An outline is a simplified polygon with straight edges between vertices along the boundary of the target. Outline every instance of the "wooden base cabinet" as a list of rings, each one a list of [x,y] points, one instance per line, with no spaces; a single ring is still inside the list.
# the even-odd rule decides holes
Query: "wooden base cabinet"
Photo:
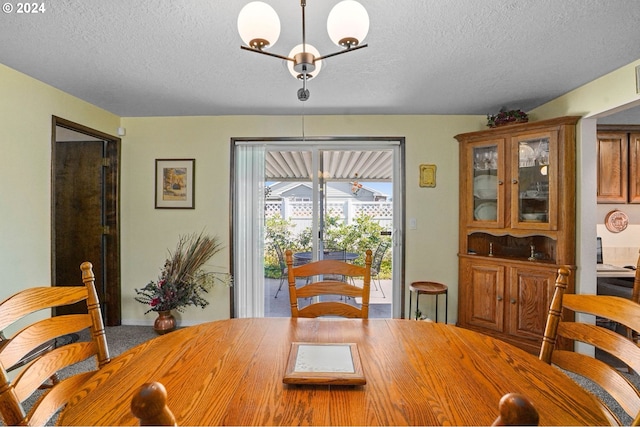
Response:
[[[536,355],[539,351],[557,274],[557,268],[553,266],[544,267],[530,266],[523,263],[489,259],[480,256],[460,256],[460,276],[466,279],[460,283],[459,296],[459,326],[480,331],[509,341]]]
[[[459,289],[458,325],[497,337],[535,354],[539,352],[558,268],[563,265],[575,270],[575,127],[578,117],[564,117],[554,119],[458,135],[460,145]],[[571,276],[568,292],[573,292],[575,279]]]

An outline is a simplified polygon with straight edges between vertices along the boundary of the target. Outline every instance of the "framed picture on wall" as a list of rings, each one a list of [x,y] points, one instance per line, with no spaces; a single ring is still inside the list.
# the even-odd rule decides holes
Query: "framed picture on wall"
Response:
[[[420,164],[420,178],[419,183],[420,187],[436,187],[436,171],[437,167],[433,164]]]
[[[195,159],[155,159],[155,209],[194,209],[195,205],[195,179]]]

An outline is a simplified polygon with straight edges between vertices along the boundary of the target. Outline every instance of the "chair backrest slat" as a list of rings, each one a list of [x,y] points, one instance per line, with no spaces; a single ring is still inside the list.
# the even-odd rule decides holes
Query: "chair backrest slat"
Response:
[[[29,288],[13,295],[2,302],[2,310],[0,313],[0,330],[4,330],[10,325],[22,318],[32,313],[42,310],[73,304],[87,299],[87,290],[85,286],[66,286],[64,287],[43,287]]]
[[[55,349],[42,355],[40,363],[27,365],[14,380],[17,397],[22,401],[29,397],[36,390],[49,378],[57,372],[66,367],[85,360],[95,355],[97,350],[94,342],[76,342]]]
[[[372,259],[371,250],[366,250],[365,266],[360,266],[343,261],[331,260],[322,260],[295,266],[292,250],[286,250],[286,259],[288,275],[290,301],[292,317],[340,316],[345,317],[368,318]],[[299,298],[314,298],[328,295],[334,295],[342,297],[344,301],[334,301],[314,302],[303,308],[299,308]],[[298,287],[295,279],[300,278],[308,279],[315,276],[331,276],[332,280],[321,280]],[[348,298],[361,298],[360,307],[344,302]],[[355,285],[353,279],[357,277],[362,279],[363,283],[362,287]],[[332,277],[341,277],[345,280],[337,280]],[[347,282],[351,279],[352,283]]]
[[[38,426],[45,425],[46,421],[50,419],[52,415],[65,405],[71,395],[73,395],[94,373],[90,371],[77,374],[69,378],[62,380],[47,392],[38,403],[28,414],[29,425]]]
[[[0,353],[0,363],[7,367],[15,365],[29,353],[38,347],[58,337],[77,332],[87,328],[92,325],[89,315],[75,314],[70,315],[52,317],[38,321],[24,328],[15,334],[2,350]]]
[[[341,302],[329,301],[321,302],[311,304],[299,310],[299,314],[298,317],[303,317],[312,318],[330,315],[333,316],[338,316],[348,318],[362,318],[362,310],[355,307]]]

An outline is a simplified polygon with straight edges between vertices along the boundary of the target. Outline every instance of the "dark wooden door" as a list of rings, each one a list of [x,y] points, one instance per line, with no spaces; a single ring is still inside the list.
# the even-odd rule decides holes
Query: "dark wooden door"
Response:
[[[102,233],[103,204],[102,175],[103,141],[89,141],[87,142],[57,142],[56,147],[55,182],[56,193],[55,202],[55,228],[56,232],[55,249],[56,256],[55,273],[56,271],[55,284],[59,286],[82,285],[80,278],[80,264],[85,261],[91,262],[96,279],[96,288],[102,305],[106,300],[102,282],[102,254],[103,250]],[[56,314],[65,314],[71,312],[86,312],[86,304],[81,302],[72,308],[61,308],[56,310]]]
[[[118,185],[117,173],[119,145],[119,141],[102,139],[88,135],[86,141],[67,140],[54,142],[53,156],[52,247],[52,279],[55,286],[82,285],[80,266],[85,260],[92,263],[96,287],[106,325],[115,326],[121,324],[120,280],[117,189]],[[73,307],[55,310],[53,315],[86,312],[86,304],[82,302]]]

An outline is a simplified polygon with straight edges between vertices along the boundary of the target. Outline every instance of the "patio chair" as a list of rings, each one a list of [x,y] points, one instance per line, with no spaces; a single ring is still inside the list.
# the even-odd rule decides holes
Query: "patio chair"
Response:
[[[286,260],[288,271],[289,292],[292,317],[304,317],[337,316],[352,318],[368,318],[371,272],[371,250],[366,250],[365,267],[336,260],[322,260],[308,263],[297,267],[293,266],[293,254],[291,250],[286,250]],[[328,295],[337,295],[343,297],[362,298],[361,308],[339,301],[327,301],[313,302],[304,308],[298,309],[298,298],[313,298]],[[333,275],[347,277],[363,277],[363,287],[354,286],[345,281],[337,280],[327,280],[324,275]],[[296,277],[314,277],[321,276],[320,281],[308,283],[297,289]]]
[[[371,268],[372,281],[376,290],[380,290],[384,299],[386,296],[382,288],[379,275],[380,271],[381,263],[383,259],[386,252],[390,246],[391,242],[389,241],[383,241],[379,243],[373,256]],[[378,282],[376,285],[376,278]]]
[[[329,241],[323,241],[322,244],[323,250],[322,259],[328,259],[340,261],[345,262],[347,261],[346,256],[346,249],[335,244]],[[325,275],[325,278],[329,278],[342,281],[346,281],[349,279],[345,276],[331,275]]]
[[[278,264],[280,269],[280,275],[279,280],[280,278],[279,286],[275,294],[274,298],[277,298],[278,294],[281,290],[283,284],[287,276],[287,267],[282,249],[276,242],[273,246],[276,252],[278,260]]]
[[[6,339],[0,346],[0,413],[5,425],[44,425],[71,397],[95,371],[83,372],[55,382],[44,391],[42,395],[31,408],[25,408],[22,403],[28,398],[46,381],[62,369],[92,357],[96,359],[98,369],[110,361],[100,307],[94,283],[94,276],[91,263],[85,262],[81,265],[83,286],[56,286],[27,288],[0,302],[0,331],[19,321],[22,329]],[[76,342],[48,350],[40,354],[24,367],[20,373],[11,381],[7,374],[7,369],[14,366],[37,349],[63,336],[81,331],[90,328],[91,341]],[[67,314],[34,321],[29,316],[35,312],[73,304],[85,300],[88,314]],[[34,322],[23,326],[25,321]]]
[[[559,268],[555,286],[555,290],[550,307],[539,357],[543,361],[588,379],[603,388],[633,420],[632,425],[640,425],[640,392],[623,374],[614,367],[594,357],[573,351],[555,348],[559,337],[588,344],[606,352],[624,363],[636,372],[640,372],[640,347],[625,336],[595,324],[566,320],[563,316],[563,310],[570,310],[577,314],[583,313],[617,322],[634,331],[640,330],[640,305],[628,299],[609,295],[565,294],[570,272],[568,268]],[[612,424],[623,425],[603,400],[601,405],[605,413],[610,417]]]

